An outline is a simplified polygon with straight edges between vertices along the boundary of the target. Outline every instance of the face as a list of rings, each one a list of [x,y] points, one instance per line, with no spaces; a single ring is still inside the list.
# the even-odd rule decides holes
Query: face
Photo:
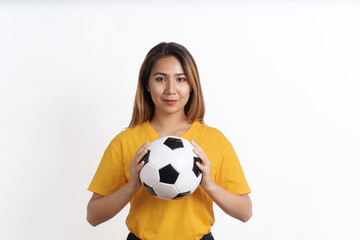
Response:
[[[150,74],[148,88],[147,89],[150,93],[155,106],[155,114],[161,113],[164,114],[179,114],[185,117],[184,108],[189,99],[191,88],[181,64],[177,58],[172,56],[158,59],[154,64]]]

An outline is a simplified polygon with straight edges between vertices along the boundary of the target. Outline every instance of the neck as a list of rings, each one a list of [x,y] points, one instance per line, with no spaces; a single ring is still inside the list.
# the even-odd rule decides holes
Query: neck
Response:
[[[192,123],[187,121],[185,116],[183,113],[180,117],[178,114],[162,116],[161,115],[160,113],[156,114],[156,111],[153,117],[150,121],[151,125],[157,133],[161,136],[165,136],[169,135],[176,136],[180,136],[184,134],[191,127]]]

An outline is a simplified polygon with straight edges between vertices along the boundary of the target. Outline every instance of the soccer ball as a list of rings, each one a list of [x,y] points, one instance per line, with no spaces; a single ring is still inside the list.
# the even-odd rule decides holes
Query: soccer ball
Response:
[[[194,147],[185,139],[179,137],[169,136],[164,136],[155,140],[148,146],[146,155],[142,159],[145,163],[140,172],[140,179],[143,185],[150,193],[159,198],[169,200],[174,199],[188,195],[195,191],[202,179],[202,174],[201,172],[195,163],[201,161],[193,151]]]

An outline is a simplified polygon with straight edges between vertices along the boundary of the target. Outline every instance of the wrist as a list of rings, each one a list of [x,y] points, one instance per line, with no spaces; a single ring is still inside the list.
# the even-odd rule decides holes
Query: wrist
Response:
[[[203,189],[210,195],[215,191],[216,191],[217,184],[212,180],[207,183],[202,185]]]
[[[129,194],[132,196],[133,195],[140,189],[141,185],[137,183],[134,182],[134,181],[130,181],[126,184],[127,186],[128,195]]]

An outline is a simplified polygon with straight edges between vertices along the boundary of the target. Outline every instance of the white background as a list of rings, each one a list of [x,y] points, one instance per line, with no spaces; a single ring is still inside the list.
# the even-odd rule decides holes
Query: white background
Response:
[[[359,192],[360,126],[360,3],[356,1],[241,1],[197,1],[155,1],[128,2],[120,1],[28,1],[1,1],[0,6],[0,203],[0,239],[124,239],[128,232],[124,223],[128,207],[111,220],[93,229],[86,221],[86,206],[91,194],[87,189],[104,151],[111,139],[129,124],[140,65],[149,49],[161,41],[173,41],[183,44],[191,52],[198,64],[206,103],[206,123],[221,130],[234,145],[250,185],[254,211],[253,218],[245,224],[226,215],[216,206],[216,223],[212,230],[216,239],[269,239],[273,240],[360,239],[360,196]]]

